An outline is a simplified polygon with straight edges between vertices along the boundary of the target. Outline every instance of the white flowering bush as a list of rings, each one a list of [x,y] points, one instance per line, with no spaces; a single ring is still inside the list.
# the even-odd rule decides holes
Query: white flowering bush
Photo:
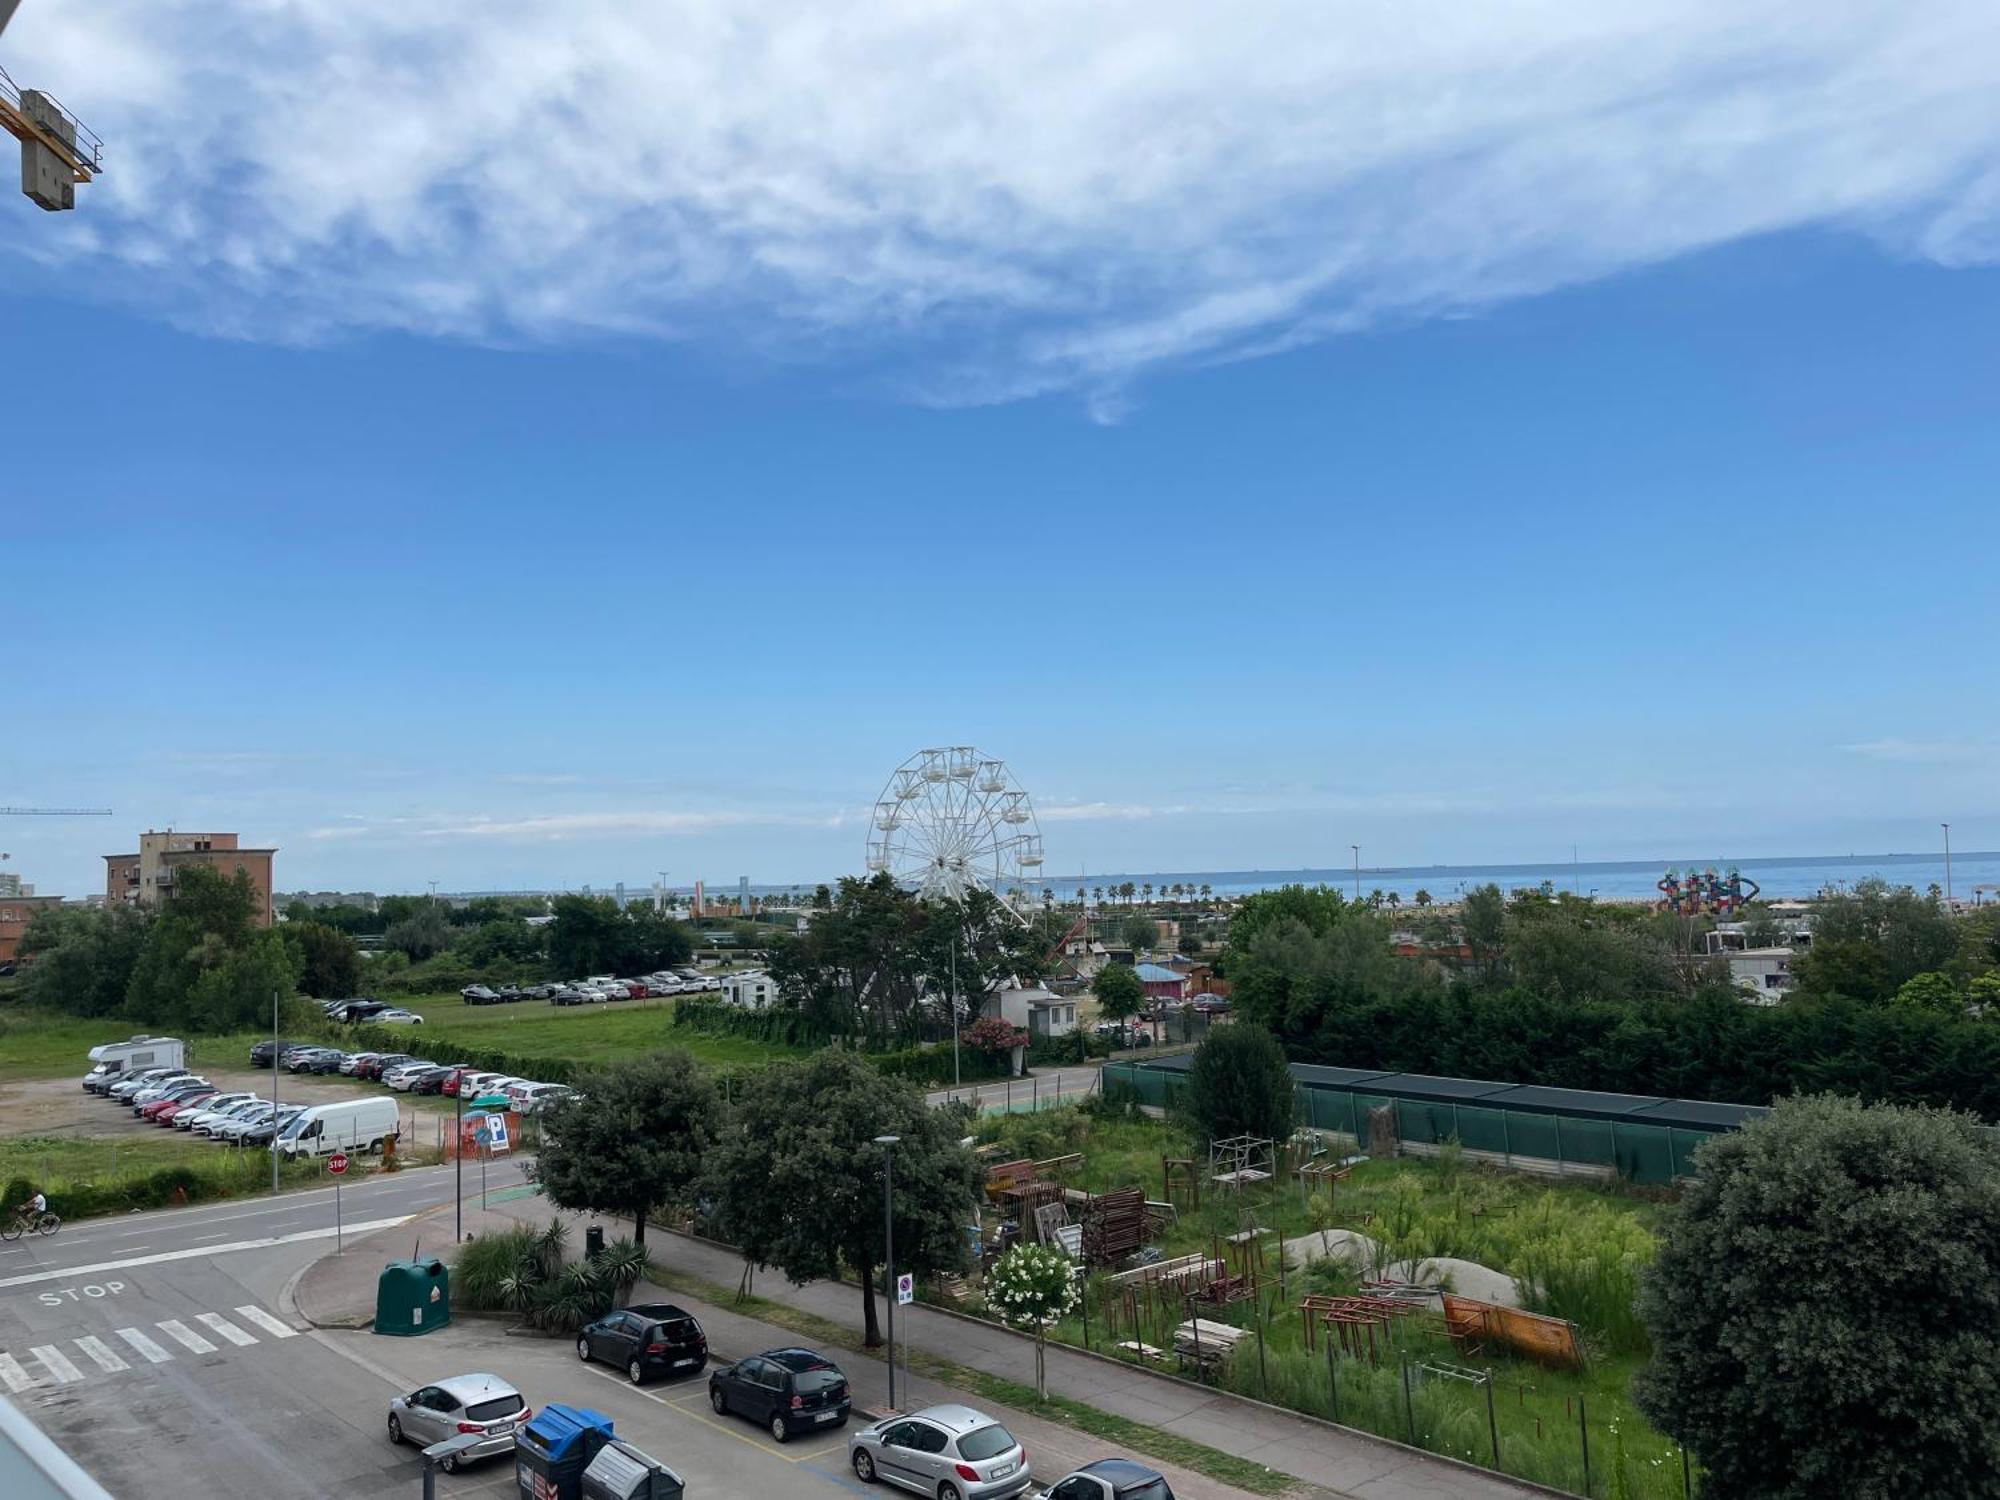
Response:
[[[1070,1259],[1054,1246],[1028,1244],[1015,1247],[999,1260],[988,1273],[985,1290],[987,1306],[1013,1327],[1032,1329],[1036,1337],[1036,1371],[1038,1395],[1046,1397],[1044,1354],[1046,1329],[1076,1308],[1081,1296]]]

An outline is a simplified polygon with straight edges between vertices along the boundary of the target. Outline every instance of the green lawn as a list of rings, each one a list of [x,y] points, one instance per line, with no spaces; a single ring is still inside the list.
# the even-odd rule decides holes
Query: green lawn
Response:
[[[517,1055],[559,1057],[585,1063],[604,1063],[655,1049],[678,1048],[720,1071],[744,1072],[780,1058],[802,1055],[798,1049],[736,1037],[715,1036],[674,1029],[670,1023],[672,1003],[631,1002],[557,1008],[545,1002],[522,1002],[504,1005],[468,1006],[455,994],[419,997],[399,1003],[425,1017],[424,1027],[409,1027],[411,1051],[420,1051],[423,1039],[457,1040],[468,1046],[495,1048]]]
[[[67,1076],[81,1077],[89,1070],[88,1051],[92,1046],[146,1033],[148,1029],[122,1019],[83,1020],[9,1008],[0,1012],[0,1083],[27,1079]],[[202,1066],[247,1066],[249,1047],[265,1034],[248,1032],[190,1038],[191,1063]]]

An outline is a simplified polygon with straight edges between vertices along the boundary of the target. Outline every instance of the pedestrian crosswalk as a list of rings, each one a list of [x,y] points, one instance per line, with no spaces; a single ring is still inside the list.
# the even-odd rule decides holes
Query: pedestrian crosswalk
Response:
[[[163,1319],[151,1325],[152,1332],[136,1327],[118,1327],[109,1336],[86,1335],[18,1350],[0,1350],[0,1386],[9,1396],[63,1386],[130,1371],[136,1366],[170,1363],[178,1356],[172,1344],[188,1354],[215,1354],[225,1346],[240,1348],[297,1337],[297,1331],[261,1306],[250,1304],[232,1308],[228,1314],[209,1311],[190,1315],[202,1332],[180,1319]]]

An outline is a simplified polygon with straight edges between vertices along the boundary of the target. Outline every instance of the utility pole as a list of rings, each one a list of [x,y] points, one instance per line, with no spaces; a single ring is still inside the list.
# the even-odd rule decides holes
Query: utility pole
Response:
[[[961,1085],[959,1041],[960,1018],[956,977],[956,956],[958,945],[958,936],[955,931],[952,945],[950,967],[950,1015],[951,1019],[955,1089]]]
[[[272,1070],[272,1189],[275,1197],[280,1191],[278,1138],[279,1126],[279,1082],[281,1045],[279,1035],[279,989],[274,986],[272,993],[272,1033],[273,1045],[270,1063]]]
[[[896,1368],[894,1322],[897,1288],[893,1239],[893,1148],[901,1138],[893,1134],[883,1134],[874,1139],[885,1148],[884,1169],[885,1253],[884,1287],[888,1346],[888,1405],[892,1410],[896,1408],[895,1380]]]
[[[1951,906],[1953,899],[1951,856],[1949,837],[1949,822],[1941,823],[1944,841],[1945,879],[1945,890],[1947,905]]]

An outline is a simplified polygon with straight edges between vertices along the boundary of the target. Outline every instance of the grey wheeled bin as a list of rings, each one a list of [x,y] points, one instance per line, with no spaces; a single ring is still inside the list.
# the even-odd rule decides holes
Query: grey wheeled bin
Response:
[[[600,1449],[584,1472],[582,1486],[582,1500],[682,1500],[685,1485],[678,1474],[627,1443],[613,1440]]]

